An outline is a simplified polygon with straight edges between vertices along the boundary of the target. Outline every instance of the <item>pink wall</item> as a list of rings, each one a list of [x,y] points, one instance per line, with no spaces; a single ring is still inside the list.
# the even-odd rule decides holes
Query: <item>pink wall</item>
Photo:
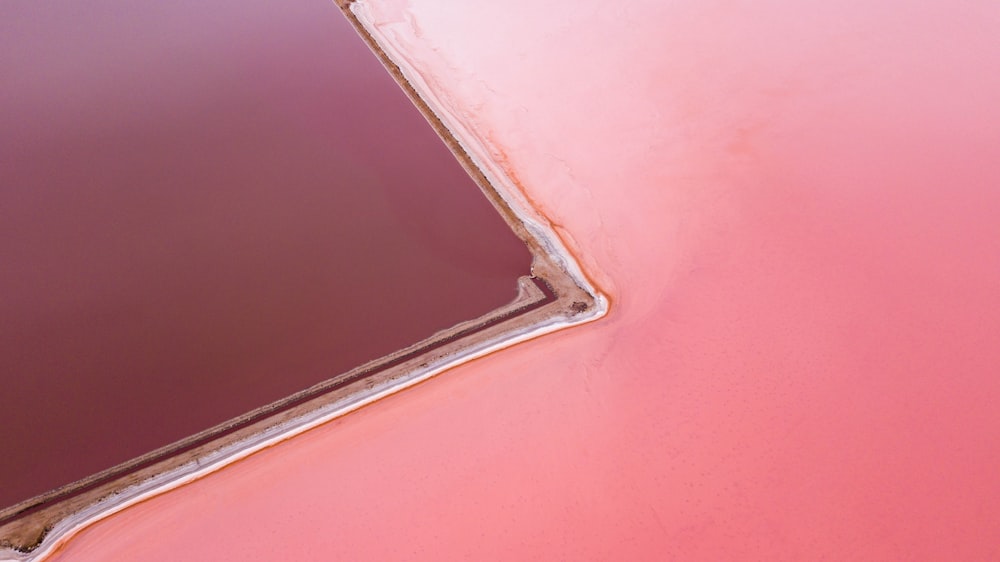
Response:
[[[1000,347],[1000,126],[1000,6],[994,2],[684,2],[513,1],[503,2],[369,1],[385,35],[404,46],[425,78],[498,151],[614,303],[607,319],[533,341],[465,366],[90,527],[63,549],[64,560],[232,560],[815,559],[988,559],[1000,557],[1000,413]]]

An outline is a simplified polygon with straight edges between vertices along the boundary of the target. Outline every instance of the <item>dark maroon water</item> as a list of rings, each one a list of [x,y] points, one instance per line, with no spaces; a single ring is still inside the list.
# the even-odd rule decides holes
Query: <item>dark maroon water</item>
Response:
[[[287,395],[509,302],[515,295],[516,277],[528,272],[530,256],[330,0],[235,0],[148,2],[125,0],[8,0],[0,4],[0,418],[0,506],[8,505],[112,466]]]

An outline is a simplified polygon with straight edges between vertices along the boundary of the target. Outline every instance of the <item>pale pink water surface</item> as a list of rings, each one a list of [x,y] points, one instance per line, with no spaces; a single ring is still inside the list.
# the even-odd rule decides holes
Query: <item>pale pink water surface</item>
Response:
[[[980,560],[1000,558],[1000,346],[1000,4],[986,0],[959,2],[601,2],[594,0],[455,2],[384,0],[367,2],[384,37],[401,44],[432,89],[501,155],[613,303],[608,318],[527,343],[474,362],[92,526],[66,546],[61,560],[582,560],[856,560]]]

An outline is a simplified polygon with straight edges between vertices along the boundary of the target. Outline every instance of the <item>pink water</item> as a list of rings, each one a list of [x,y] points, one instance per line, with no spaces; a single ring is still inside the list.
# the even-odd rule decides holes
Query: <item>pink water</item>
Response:
[[[335,6],[325,0],[134,3],[111,0],[43,2],[12,0],[0,4],[0,396],[0,508],[82,478],[257,408],[510,302],[516,296],[516,278],[529,272],[530,255]]]
[[[602,321],[534,341],[463,367],[95,525],[69,544],[62,559],[405,560],[980,560],[1000,558],[1000,447],[1000,346],[1000,105],[1000,7],[994,2],[685,2],[514,1],[495,3],[371,0],[382,33],[405,46],[414,64],[475,130],[505,154],[528,194],[552,220],[591,275],[612,296],[612,313]]]

